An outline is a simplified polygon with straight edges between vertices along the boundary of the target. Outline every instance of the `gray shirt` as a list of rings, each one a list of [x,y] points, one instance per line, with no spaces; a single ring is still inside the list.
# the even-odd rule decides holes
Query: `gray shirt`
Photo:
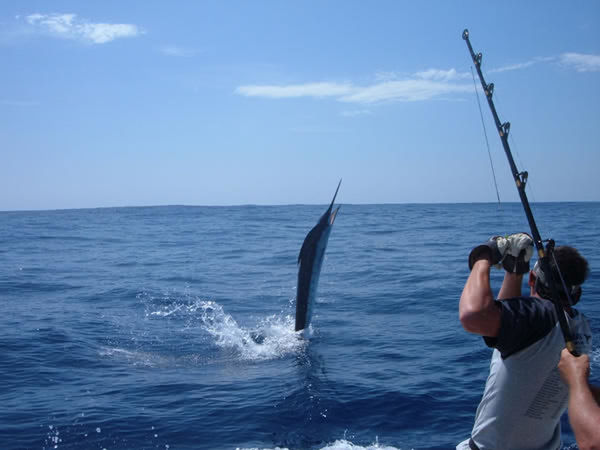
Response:
[[[565,344],[552,302],[532,297],[521,297],[497,302],[502,314],[501,325],[498,336],[494,338],[484,337],[486,344],[494,349],[490,365],[490,371],[481,401],[477,410],[472,435],[473,440],[480,450],[497,449],[532,450],[559,449],[561,444],[560,418],[567,406],[568,391],[557,370],[560,354]],[[574,310],[574,317],[567,317],[578,351],[589,354],[592,338],[590,328],[584,315]]]

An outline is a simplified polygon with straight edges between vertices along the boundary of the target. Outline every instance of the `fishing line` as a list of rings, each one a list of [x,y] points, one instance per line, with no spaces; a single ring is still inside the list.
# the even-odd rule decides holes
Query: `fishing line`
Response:
[[[518,164],[522,167],[527,166],[523,162],[519,151],[519,147],[515,138],[514,137],[514,131],[511,129],[511,133],[507,136],[511,143],[511,148],[515,149],[515,154]],[[532,200],[532,205],[531,203],[532,210],[537,210],[536,206],[537,200],[531,179],[530,181],[529,179],[525,189],[531,194]],[[503,109],[504,109],[502,100],[500,95],[495,91],[494,95],[497,104]]]
[[[486,143],[488,155],[492,171],[494,183],[495,188],[497,196],[498,204],[499,208],[501,203],[496,179],[495,172],[491,155],[490,147],[486,128],[479,97],[476,83],[472,65],[471,70],[474,86],[482,124]]]
[[[528,182],[526,186],[527,191],[528,190],[531,195],[532,199],[531,206],[533,210],[536,210],[537,199],[533,188],[533,184],[530,179]],[[511,142],[512,147],[515,148],[515,149],[517,156],[520,165],[523,166],[521,159],[519,155],[517,143],[512,134],[509,135],[509,139]]]
[[[565,281],[563,277],[562,272],[558,264],[558,262],[555,256],[554,252],[555,251],[551,252],[553,260],[554,263],[558,270],[558,274],[564,291],[566,295],[567,300],[569,307],[573,305],[573,302]]]
[[[499,105],[500,109],[505,110],[505,108],[503,104],[501,96],[498,92],[494,92],[495,103]],[[521,167],[525,166],[522,161],[518,147],[514,149],[515,151],[515,155],[518,163]],[[508,139],[511,140],[512,144],[515,146],[516,142],[513,136],[514,132],[511,128],[511,132],[508,136]]]

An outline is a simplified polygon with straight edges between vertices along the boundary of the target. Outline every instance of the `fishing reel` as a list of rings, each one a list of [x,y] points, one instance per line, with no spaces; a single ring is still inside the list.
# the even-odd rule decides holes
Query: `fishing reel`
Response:
[[[546,247],[545,249],[546,253],[548,256],[552,255],[555,247],[555,241],[552,239],[545,239],[547,240],[542,241],[546,243]],[[527,174],[525,171],[525,175]]]

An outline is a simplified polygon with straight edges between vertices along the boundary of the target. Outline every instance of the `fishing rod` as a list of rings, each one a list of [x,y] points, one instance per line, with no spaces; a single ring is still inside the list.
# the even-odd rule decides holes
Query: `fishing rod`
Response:
[[[571,354],[578,356],[560,297],[556,282],[550,266],[550,256],[554,248],[554,242],[551,238],[545,248],[533,216],[525,190],[528,177],[528,171],[519,172],[512,156],[508,141],[510,122],[501,123],[492,99],[494,88],[494,83],[487,84],[481,71],[482,53],[475,54],[469,39],[469,30],[464,29],[462,36],[466,43],[480,80],[495,122],[496,127],[502,142],[520,198],[528,220],[532,235],[538,254],[540,267],[549,285],[553,302],[561,329],[567,348]],[[561,280],[560,269],[556,265]],[[564,289],[569,297],[568,290]]]

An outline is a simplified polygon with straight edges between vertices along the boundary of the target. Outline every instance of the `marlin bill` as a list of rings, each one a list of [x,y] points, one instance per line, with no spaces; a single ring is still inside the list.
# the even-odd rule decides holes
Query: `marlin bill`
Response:
[[[339,208],[339,206],[333,211],[333,206],[342,180],[340,180],[330,205],[326,211],[321,217],[315,227],[312,228],[305,238],[298,257],[298,274],[296,304],[296,308],[295,331],[299,331],[308,327],[311,321],[318,283],[323,260],[331,230]]]

